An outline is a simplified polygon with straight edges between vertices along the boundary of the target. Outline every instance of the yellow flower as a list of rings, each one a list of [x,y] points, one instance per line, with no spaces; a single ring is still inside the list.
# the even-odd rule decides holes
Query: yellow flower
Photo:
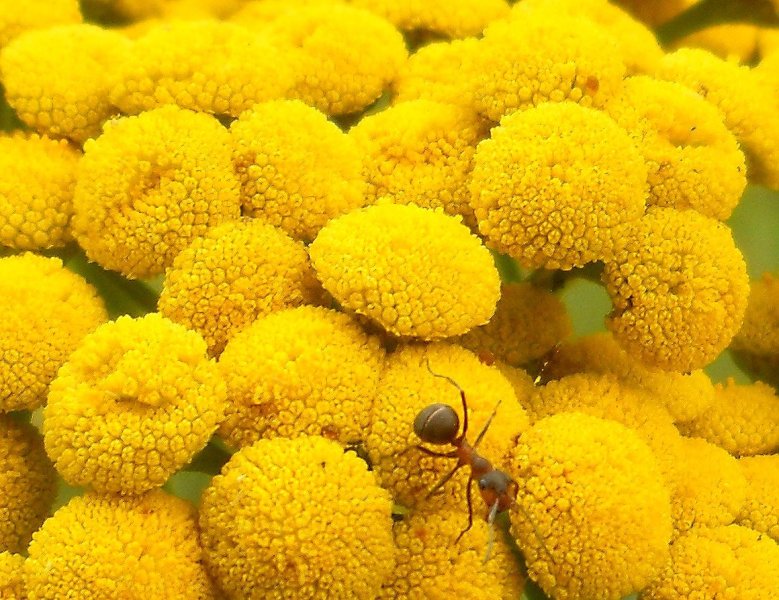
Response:
[[[426,208],[442,208],[450,215],[462,214],[465,223],[475,229],[476,224],[472,208],[468,205],[469,193],[467,184],[478,142],[486,136],[488,131],[486,124],[471,111],[452,105],[425,100],[415,100],[398,104],[377,114],[364,117],[348,134],[355,141],[363,157],[363,174],[368,183],[367,200],[372,203],[385,196],[393,202],[400,204],[414,204]]]
[[[511,283],[502,285],[501,297],[497,305],[495,313],[487,324],[473,329],[459,339],[459,343],[476,353],[488,352],[498,359],[514,367],[527,364],[543,356],[572,331],[571,320],[562,301],[551,292],[528,283]]]
[[[294,74],[287,53],[278,49],[266,39],[238,25],[214,20],[189,22],[185,21],[167,22],[151,29],[134,43],[131,55],[118,67],[116,80],[110,95],[111,100],[123,113],[134,114],[167,104],[176,104],[183,108],[221,115],[237,116],[257,103],[284,97],[292,87]]]
[[[457,389],[450,381],[432,374],[437,373],[451,378],[465,391],[468,408],[468,426],[467,439],[472,445],[492,413],[497,412],[477,451],[499,469],[503,469],[516,440],[528,426],[527,415],[516,399],[511,384],[496,368],[485,365],[471,352],[453,344],[440,343],[428,345],[406,345],[389,355],[380,379],[373,411],[372,425],[364,441],[374,469],[382,486],[390,490],[396,502],[406,506],[420,507],[429,502],[437,506],[447,505],[463,512],[463,529],[466,523],[466,486],[470,470],[464,466],[441,491],[429,500],[424,499],[440,478],[457,464],[456,459],[427,456],[415,448],[421,441],[414,433],[414,420],[421,410],[434,403],[448,404],[457,412],[462,432],[463,418],[462,403]],[[473,500],[476,513],[480,514],[484,505],[475,488]],[[436,451],[449,451],[451,446],[427,447]]]
[[[137,116],[120,119],[107,124],[103,135],[87,144],[80,165],[74,203],[73,233],[89,258],[104,267],[122,272],[127,277],[149,277],[160,273],[172,264],[174,257],[194,239],[204,234],[209,227],[238,218],[240,211],[239,184],[232,165],[229,134],[215,118],[169,105]]]
[[[445,508],[433,511],[429,506],[414,511],[407,517],[393,525],[396,552],[396,567],[378,595],[379,600],[449,600],[455,598],[459,600],[515,600],[521,596],[524,582],[515,559],[500,530],[491,533],[479,507],[475,510],[473,525],[467,534],[458,540],[459,535],[467,524],[467,512],[459,508]],[[490,534],[495,537],[487,563],[483,560],[490,544]]]
[[[345,308],[370,318],[392,334],[430,340],[459,335],[490,320],[499,296],[499,276],[491,256],[480,240],[455,218],[442,213],[413,206],[385,204],[355,211],[332,220],[324,227],[309,248],[311,260],[324,287]]]
[[[618,423],[579,413],[563,413],[540,420],[522,435],[509,463],[510,471],[520,483],[518,506],[512,509],[512,532],[526,559],[529,576],[541,586],[548,595],[558,599],[618,599],[643,588],[657,575],[667,559],[671,527],[669,496],[653,453],[635,432]]]
[[[492,137],[478,145],[471,182],[472,202],[481,231],[490,246],[518,260],[524,267],[568,269],[612,257],[612,248],[621,226],[640,217],[645,208],[646,165],[627,133],[605,114],[569,102],[544,104],[506,117],[492,132]]]
[[[240,8],[229,16],[230,21],[256,30],[262,28],[277,18],[289,12],[296,11],[303,7],[308,7],[316,5],[344,5],[348,0],[249,0],[242,3]]]
[[[504,377],[511,385],[518,402],[528,413],[530,409],[530,397],[535,391],[535,387],[534,378],[530,376],[527,372],[520,368],[513,367],[496,359],[494,365]]]
[[[295,83],[291,95],[329,115],[337,115],[358,112],[373,103],[391,83],[407,58],[407,52],[402,36],[391,24],[367,11],[348,6],[327,3],[307,5],[282,14],[261,31],[289,55],[296,71]]]
[[[606,323],[621,346],[635,359],[655,368],[685,372],[705,366],[718,356],[739,329],[747,303],[749,287],[744,259],[734,242],[729,227],[691,210],[679,211],[667,208],[650,208],[643,218],[627,226],[618,238],[613,258],[606,262],[602,278],[615,307]]]
[[[158,490],[141,496],[128,498],[90,493],[73,499],[49,518],[34,536],[24,568],[25,581],[29,598],[96,600],[111,598],[147,598],[157,600],[210,600],[216,597],[202,563],[194,508],[184,501]]]
[[[748,23],[729,23],[725,24],[707,27],[683,38],[674,43],[675,48],[694,47],[703,48],[724,59],[734,62],[749,63],[754,57],[758,44],[759,27]],[[687,0],[694,2],[698,0]]]
[[[738,462],[746,478],[747,484],[746,500],[736,521],[737,523],[767,534],[779,542],[779,455],[764,455],[740,458]]]
[[[779,545],[770,538],[745,527],[732,525],[712,528],[697,528],[675,541],[671,547],[671,559],[658,578],[640,596],[647,600],[687,600],[693,598],[730,598],[742,600],[773,600],[779,587]]]
[[[779,384],[779,277],[765,272],[761,278],[752,282],[748,305],[741,328],[732,341],[730,348],[737,362],[756,377],[772,384]]]
[[[356,143],[320,112],[298,101],[283,100],[260,104],[242,114],[230,127],[233,158],[241,185],[241,197],[245,215],[263,220],[283,229],[294,239],[311,240],[330,219],[365,205],[365,183],[361,174],[362,160]]]
[[[72,200],[76,177],[76,168],[80,154],[63,140],[58,141],[32,134],[0,135],[0,170],[3,174],[0,184],[0,245],[18,249],[43,249],[65,245],[70,240],[69,223],[72,212]]]
[[[6,552],[0,552],[0,599],[5,600],[27,600],[22,573],[22,569],[25,561],[23,556]]]
[[[5,2],[0,17],[0,48],[6,46],[10,41],[26,31],[37,29],[45,29],[53,26],[80,23],[82,19],[78,0],[27,0],[21,3]]]
[[[377,338],[368,335],[346,315],[322,307],[301,307],[280,311],[260,318],[230,341],[220,359],[219,366],[227,385],[230,401],[220,433],[232,446],[244,447],[262,438],[320,435],[346,444],[360,440],[370,425],[379,376],[384,360],[384,353]]]
[[[681,427],[682,432],[688,435],[702,437],[737,456],[743,456],[772,453],[779,451],[779,400],[773,387],[761,382],[748,385],[738,385],[730,378],[725,384],[716,384],[713,404],[699,416]]]
[[[721,111],[726,125],[737,138],[746,155],[748,180],[779,189],[779,109],[768,87],[761,84],[759,77],[748,67],[725,61],[705,50],[684,48],[665,56],[656,74],[660,78],[678,82],[699,94]]]
[[[18,422],[8,415],[0,414],[0,516],[0,552],[6,551],[16,553],[24,552],[33,534],[47,517],[56,493],[56,474],[45,453],[42,439],[35,428],[28,424]]]
[[[429,0],[422,2],[415,0],[351,0],[353,4],[377,13],[390,21],[402,30],[427,32],[452,37],[463,37],[480,34],[488,24],[507,15],[509,11],[508,1],[504,0]]]
[[[714,388],[708,375],[700,369],[686,374],[654,369],[646,366],[634,360],[619,346],[610,333],[605,332],[584,337],[574,341],[564,343],[555,350],[550,361],[544,368],[543,374],[545,378],[552,379],[579,372],[593,373],[614,374],[622,384],[644,391],[647,398],[667,409],[675,422],[691,420],[703,412],[714,401]]]
[[[617,92],[625,72],[625,67],[614,38],[591,21],[580,17],[566,17],[553,12],[534,15],[528,18],[501,21],[488,28],[474,62],[471,82],[477,110],[496,123],[503,116],[520,109],[525,109],[549,101],[555,102],[572,101],[587,106],[599,107]]]
[[[67,137],[79,143],[97,135],[103,122],[117,112],[108,99],[110,80],[117,66],[128,54],[131,43],[122,34],[90,24],[75,24],[28,32],[11,43],[0,53],[0,75],[8,102],[25,124],[52,137]]]
[[[223,418],[226,398],[225,385],[214,362],[207,359],[205,342],[197,334],[154,313],[138,319],[123,317],[102,326],[85,338],[63,366],[52,384],[44,414],[43,428],[46,450],[64,479],[73,485],[88,486],[99,492],[137,494],[162,485],[169,476],[190,462],[196,452],[203,448]]]
[[[63,268],[60,260],[26,253],[18,256],[0,258],[0,312],[4,316],[0,321],[0,412],[36,408],[44,403],[49,385],[60,367],[85,335],[107,319],[105,308],[95,289],[79,276]]]
[[[201,536],[206,562],[217,583],[231,597],[251,599],[312,598],[373,599],[394,567],[394,551],[391,529],[391,502],[388,493],[379,487],[363,461],[334,442],[318,437],[303,437],[292,440],[281,438],[260,441],[236,453],[204,492],[200,512]]]
[[[680,13],[687,7],[689,0],[620,0],[620,4],[625,5],[628,10],[637,18],[651,26],[656,26],[666,22]]]
[[[726,127],[718,110],[692,91],[678,84],[641,76],[627,79],[620,94],[607,104],[606,110],[634,139],[648,166],[648,179],[650,187],[648,204],[679,209],[692,208],[705,215],[722,220],[727,219],[739,201],[746,184],[746,169],[744,156],[734,136]]]

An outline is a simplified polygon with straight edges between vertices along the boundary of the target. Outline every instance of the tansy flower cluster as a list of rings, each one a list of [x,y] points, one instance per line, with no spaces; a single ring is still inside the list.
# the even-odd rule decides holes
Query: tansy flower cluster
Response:
[[[689,23],[713,2],[688,0],[71,0],[0,2],[0,544],[0,600],[466,599],[772,599],[779,595],[779,265],[775,241],[760,236],[779,222],[779,36],[759,24]]]

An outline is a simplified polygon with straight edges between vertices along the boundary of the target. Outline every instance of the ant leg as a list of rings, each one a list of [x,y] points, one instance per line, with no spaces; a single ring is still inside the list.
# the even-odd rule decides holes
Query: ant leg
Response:
[[[412,447],[417,449],[430,456],[437,457],[441,457],[452,458],[457,457],[457,452],[456,450],[445,453],[437,452],[428,449],[420,445]]]
[[[466,493],[468,512],[468,524],[466,528],[460,533],[456,539],[456,543],[462,538],[465,533],[471,529],[473,522],[473,515],[471,495],[472,488],[472,484],[474,480],[471,476],[468,481],[467,488],[467,495]]]
[[[458,463],[455,467],[440,480],[437,483],[428,493],[425,497],[426,501],[428,499],[448,482],[462,465]]]
[[[432,375],[446,380],[459,390],[463,408],[463,428],[462,432],[457,439],[460,440],[464,439],[467,433],[468,425],[468,413],[465,392],[461,386],[453,379],[449,376],[434,372],[430,366],[429,359],[426,355],[425,358],[426,365],[428,370]]]
[[[497,410],[501,403],[501,400],[499,400],[485,424],[480,432],[473,445],[473,449],[476,449],[484,436],[492,421],[496,414]]]

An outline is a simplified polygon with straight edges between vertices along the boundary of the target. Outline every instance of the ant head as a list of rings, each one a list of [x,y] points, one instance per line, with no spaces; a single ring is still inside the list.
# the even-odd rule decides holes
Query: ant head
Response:
[[[505,473],[499,470],[492,470],[480,477],[478,483],[482,497],[487,505],[491,506],[497,502],[497,511],[501,512],[506,510],[515,502],[518,491],[518,486],[516,482]]]
[[[424,442],[437,445],[450,444],[456,439],[459,428],[459,417],[455,411],[451,406],[440,403],[435,403],[426,407],[419,412],[414,422],[414,430],[417,436]]]

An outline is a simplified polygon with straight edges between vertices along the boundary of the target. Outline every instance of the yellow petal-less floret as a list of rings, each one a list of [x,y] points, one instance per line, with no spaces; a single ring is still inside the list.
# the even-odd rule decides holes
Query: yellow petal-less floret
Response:
[[[63,268],[61,260],[27,253],[22,255],[0,258],[0,311],[4,317],[0,321],[0,412],[36,408],[44,403],[49,385],[60,367],[85,335],[107,320],[106,310],[95,289],[79,276]]]
[[[731,525],[711,528],[697,528],[675,541],[671,546],[671,558],[658,578],[642,594],[642,600],[686,600],[694,598],[708,599],[771,600],[779,587],[779,545],[769,537],[745,527]]]
[[[618,236],[613,259],[606,262],[602,278],[615,307],[606,323],[621,346],[633,357],[650,366],[685,373],[707,365],[725,349],[739,328],[746,308],[749,284],[743,256],[734,243],[730,229],[723,224],[691,210],[678,211],[674,209],[654,207],[648,210],[645,216],[627,226],[623,236]]]
[[[484,511],[476,510],[472,528],[461,539],[457,539],[467,523],[467,512],[454,508],[434,509],[422,507],[392,526],[396,548],[396,568],[376,599],[383,600],[445,600],[453,598],[460,600],[480,600],[487,598],[498,600],[515,600],[520,597],[524,583],[517,564],[500,531],[493,532],[494,539],[489,558],[485,563],[484,557],[490,544],[490,536],[487,523],[478,515]]]
[[[80,154],[63,140],[58,141],[32,134],[18,134],[0,137],[0,170],[3,174],[0,184],[0,245],[16,249],[33,250],[64,246],[70,240],[69,223],[72,213],[72,201],[76,179],[76,170]]]
[[[523,266],[568,269],[611,257],[613,244],[621,226],[640,217],[645,209],[646,166],[632,140],[611,118],[601,112],[569,102],[544,104],[506,117],[492,132],[491,138],[478,144],[471,181],[472,203],[482,233],[491,247],[518,260]]]
[[[396,502],[406,506],[421,506],[428,503],[455,507],[467,517],[466,496],[468,468],[462,468],[440,492],[430,499],[424,499],[438,480],[456,465],[456,459],[427,456],[415,448],[422,441],[415,435],[413,425],[417,414],[430,404],[441,403],[450,405],[457,412],[462,431],[463,419],[462,403],[457,388],[449,381],[432,373],[448,376],[464,390],[468,407],[468,441],[472,444],[492,413],[497,412],[479,447],[479,453],[491,461],[495,468],[502,469],[515,441],[528,426],[527,415],[516,399],[511,385],[497,369],[484,364],[471,352],[453,344],[439,343],[428,345],[407,345],[388,356],[379,382],[371,427],[364,441],[374,469],[382,486],[390,490]],[[474,508],[480,514],[484,505],[478,494],[474,494]],[[437,451],[447,451],[451,447],[431,447]]]
[[[394,549],[392,539],[391,501],[387,492],[379,487],[363,461],[334,442],[315,436],[290,439],[262,440],[236,453],[204,492],[200,512],[201,537],[207,565],[212,576],[229,597],[252,599],[297,599],[332,598],[372,600],[394,567]]]
[[[29,424],[19,422],[7,415],[0,415],[0,552],[20,553],[25,551],[34,531],[36,531],[47,517],[55,496],[56,486],[56,473],[45,453],[42,439],[36,429]],[[0,599],[4,597],[0,591]]]
[[[468,179],[473,166],[473,159],[478,142],[487,135],[488,129],[483,121],[468,109],[427,100],[414,100],[395,105],[379,113],[364,118],[348,132],[363,156],[363,173],[367,183],[367,201],[373,203],[385,196],[393,202],[400,204],[414,204],[426,208],[443,208],[447,214],[462,215],[465,223],[475,229],[476,222],[469,200]]]
[[[80,24],[55,27],[26,33],[4,48],[0,56],[0,78],[4,87],[7,101],[26,125],[52,137],[67,137],[79,143],[97,135],[103,122],[116,113],[116,109],[109,101],[109,86],[116,66],[127,56],[131,42],[120,33],[89,24]]]
[[[656,26],[668,21],[683,11],[689,3],[689,0],[619,0],[619,4],[624,6],[641,21],[646,23],[650,26]]]
[[[171,106],[166,106],[135,117],[123,118],[108,124],[99,138],[87,144],[80,165],[74,200],[73,234],[90,259],[109,269],[120,271],[127,277],[148,277],[158,274],[171,265],[175,256],[210,227],[238,218],[240,213],[239,183],[232,164],[229,134],[214,117]]]
[[[226,389],[216,364],[206,357],[206,346],[200,335],[153,313],[141,318],[122,317],[102,326],[85,338],[63,366],[52,384],[44,414],[43,430],[46,450],[64,479],[73,485],[88,486],[99,492],[137,494],[162,485],[169,476],[190,462],[194,455],[205,446],[224,416]]]
[[[219,430],[221,436],[233,446],[244,447],[262,438],[322,435],[346,445],[360,440],[370,425],[379,376],[384,360],[384,353],[377,338],[367,335],[349,316],[321,307],[300,307],[277,312],[259,319],[230,341],[220,359],[219,366],[227,385],[229,401],[225,419]]]
[[[0,552],[0,600],[27,600],[23,578],[22,568],[24,563],[24,557],[18,554],[14,554],[7,552]]]
[[[747,489],[746,500],[736,521],[739,524],[767,534],[772,537],[775,541],[779,541],[779,455],[763,455],[740,458],[738,462],[747,481]]]
[[[713,404],[699,416],[683,425],[680,430],[687,435],[701,437],[723,448],[735,456],[747,456],[771,453],[779,451],[779,399],[774,388],[761,382],[745,385],[736,384],[734,380],[730,379],[724,384],[716,384],[715,389],[715,398]]]
[[[505,115],[546,102],[572,101],[587,106],[599,107],[618,90],[625,72],[625,67],[614,39],[593,22],[581,17],[565,17],[553,12],[535,14],[532,18],[501,21],[488,28],[475,59],[471,81],[476,109],[490,120],[497,122]]]
[[[496,359],[494,365],[511,385],[519,404],[524,408],[527,413],[530,409],[530,398],[535,390],[534,378],[521,368],[513,367]]]
[[[207,231],[205,235],[196,239],[176,257],[167,272],[157,308],[162,315],[199,333],[206,341],[211,355],[216,356],[220,354],[229,340],[258,317],[275,311],[305,303],[314,303],[321,298],[321,291],[303,244],[292,239],[282,231],[260,220],[243,219],[222,224]]]
[[[512,509],[512,532],[526,559],[529,575],[551,597],[562,600],[619,599],[646,586],[661,570],[667,559],[671,528],[669,495],[653,453],[636,433],[618,423],[575,412],[555,415],[541,420],[524,433],[513,453],[509,466],[516,480],[521,482],[516,506]]]
[[[748,23],[740,23],[734,22],[704,28],[680,39],[674,43],[674,47],[679,48],[688,47],[703,48],[722,58],[732,62],[749,63],[754,57],[758,47],[759,26]]]
[[[4,47],[12,40],[26,31],[37,29],[43,29],[59,25],[75,24],[83,21],[78,0],[28,0],[22,3],[4,2],[0,14],[0,48]]]
[[[527,364],[542,357],[572,332],[572,323],[564,305],[558,297],[549,291],[529,283],[511,283],[502,285],[501,297],[497,304],[495,313],[487,324],[473,329],[458,340],[460,344],[478,354],[487,351],[497,359],[515,367]]]
[[[295,239],[310,241],[330,219],[360,207],[366,203],[361,154],[354,139],[344,133],[323,114],[299,101],[275,101],[257,105],[230,125],[234,162],[241,185],[241,197],[244,215],[263,220],[283,229]]]
[[[749,301],[741,328],[732,341],[730,349],[739,364],[758,379],[763,380],[774,385],[779,384],[779,277],[770,273],[764,273],[762,277],[751,282]]]
[[[401,34],[387,21],[367,11],[352,7],[326,3],[322,5],[303,6],[293,11],[286,12],[270,23],[262,32],[282,49],[296,55],[292,58],[297,74],[291,95],[329,115],[338,115],[358,112],[373,103],[392,82],[407,58],[407,51]]]
[[[179,19],[187,18],[192,19],[214,17],[225,17],[233,13],[243,4],[243,0],[91,0],[91,4],[107,5],[113,16],[134,20],[154,18]]]
[[[714,387],[709,377],[701,369],[685,374],[675,372],[652,369],[632,359],[617,343],[610,333],[602,332],[564,343],[557,347],[549,362],[544,368],[544,376],[550,380],[575,373],[591,373],[614,374],[622,384],[637,388],[645,392],[647,397],[665,408],[671,415],[675,422],[691,420],[703,412],[714,401]]]
[[[353,212],[329,221],[308,249],[318,277],[324,287],[345,308],[370,318],[392,334],[429,340],[459,335],[488,321],[494,311],[500,292],[499,276],[490,253],[468,229],[454,217],[411,205],[382,204]]]
[[[658,80],[645,76],[627,78],[620,94],[607,104],[606,110],[634,139],[648,166],[649,195],[647,204],[681,209],[692,208],[705,215],[722,220],[727,219],[739,201],[746,184],[746,168],[744,156],[735,138],[725,125],[718,110],[698,95],[679,84]]]
[[[745,153],[747,161],[747,173],[750,181],[763,184],[773,188],[779,188],[779,105],[774,101],[769,87],[762,85],[760,79],[750,68],[723,60],[705,50],[684,48],[665,56],[656,74],[659,78],[675,81],[693,90],[719,109],[723,116],[726,125],[736,137]]]
[[[293,85],[294,73],[287,56],[266,39],[238,25],[214,20],[189,22],[183,21],[165,23],[153,28],[135,42],[130,56],[117,69],[116,81],[109,98],[125,113],[134,114],[167,104],[175,104],[183,108],[220,115],[237,116],[257,103],[285,97]]]
[[[88,494],[73,499],[49,518],[34,536],[24,568],[25,583],[30,600],[63,600],[74,598],[81,600],[103,600],[109,598],[153,598],[157,600],[211,600],[217,597],[203,567],[194,507],[184,501],[159,490],[141,496],[128,498],[111,495]]]

